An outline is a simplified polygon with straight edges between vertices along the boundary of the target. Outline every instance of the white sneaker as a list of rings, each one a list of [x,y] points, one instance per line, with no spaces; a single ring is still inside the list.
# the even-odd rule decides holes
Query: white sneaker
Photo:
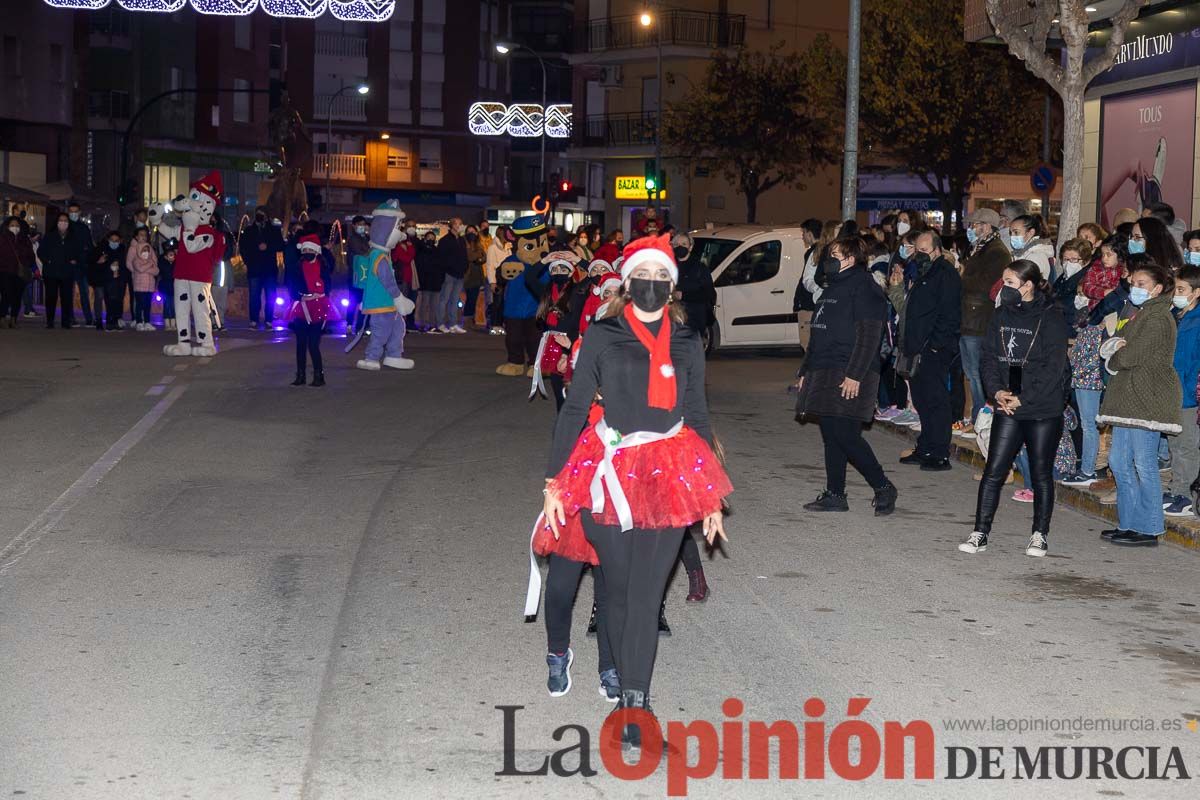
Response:
[[[451,332],[451,330],[448,326],[444,325],[438,325],[437,330],[441,333],[445,334]]]
[[[460,325],[456,325],[450,328],[450,332],[456,334],[464,334],[467,332],[465,328]]]
[[[382,360],[382,365],[391,368],[403,370],[410,370],[414,368],[415,362],[411,359],[400,357],[387,357]]]
[[[987,534],[976,531],[970,535],[967,541],[958,545],[958,550],[962,552],[973,554],[986,551],[988,538]]]
[[[1026,556],[1039,557],[1044,557],[1047,553],[1048,544],[1046,538],[1042,533],[1034,532],[1031,536],[1025,551]]]
[[[378,361],[366,359],[362,359],[355,363],[356,368],[369,371],[379,371],[381,368],[381,363]]]

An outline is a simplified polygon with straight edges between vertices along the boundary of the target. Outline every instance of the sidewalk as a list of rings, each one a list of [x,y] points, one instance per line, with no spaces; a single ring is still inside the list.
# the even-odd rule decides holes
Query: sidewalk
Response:
[[[1087,488],[1066,486],[1056,483],[1055,502],[1064,503],[1082,512],[1094,515],[1116,524],[1118,519],[1116,505],[1104,505],[1099,502],[1099,494]],[[1190,517],[1166,517],[1166,533],[1163,540],[1200,552],[1200,518]],[[951,442],[951,458],[979,470],[983,468],[985,461],[975,441],[974,435],[968,438],[953,436]],[[875,420],[875,426],[915,443],[917,435],[911,428],[886,421]]]

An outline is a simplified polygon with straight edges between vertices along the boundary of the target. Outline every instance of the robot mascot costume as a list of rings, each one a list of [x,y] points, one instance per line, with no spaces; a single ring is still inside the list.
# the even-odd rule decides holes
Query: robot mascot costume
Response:
[[[396,281],[390,253],[406,236],[403,230],[405,215],[394,198],[382,204],[374,211],[369,231],[370,251],[367,255],[355,255],[353,261],[353,280],[355,287],[363,291],[361,313],[368,315],[369,335],[365,358],[356,362],[356,368],[378,372],[382,366],[406,370],[414,369],[414,361],[403,356],[406,329],[404,317],[414,310],[414,303],[402,294]]]
[[[193,183],[187,196],[172,203],[172,212],[179,217],[180,231],[171,230],[162,208],[153,209],[152,216],[159,219],[159,233],[169,238],[178,238],[179,243],[174,270],[174,293],[177,327],[177,344],[164,346],[163,353],[169,356],[212,356],[216,354],[212,334],[209,293],[215,266],[222,258],[225,248],[224,235],[210,225],[213,214],[220,204],[223,192],[221,174],[215,171]]]

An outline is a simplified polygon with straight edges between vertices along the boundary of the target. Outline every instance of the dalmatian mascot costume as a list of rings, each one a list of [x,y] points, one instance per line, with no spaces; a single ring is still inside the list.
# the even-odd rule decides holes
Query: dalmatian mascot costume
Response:
[[[172,230],[165,207],[157,206],[150,211],[151,222],[158,220],[158,233],[170,238],[177,238],[179,242],[174,271],[174,285],[177,326],[177,344],[164,346],[164,354],[171,356],[212,356],[216,354],[213,339],[210,313],[209,292],[214,270],[224,251],[224,235],[210,225],[211,217],[221,202],[222,184],[220,173],[215,171],[193,183],[187,196],[172,203],[171,213],[178,216],[180,230]]]

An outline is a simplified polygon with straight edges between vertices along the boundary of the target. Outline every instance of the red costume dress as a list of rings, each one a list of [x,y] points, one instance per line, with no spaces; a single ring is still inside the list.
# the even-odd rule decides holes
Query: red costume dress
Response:
[[[326,289],[320,273],[320,260],[302,261],[300,265],[306,290],[299,299],[293,302],[288,315],[288,322],[299,321],[308,323],[334,321],[338,318],[333,307],[325,293]]]

